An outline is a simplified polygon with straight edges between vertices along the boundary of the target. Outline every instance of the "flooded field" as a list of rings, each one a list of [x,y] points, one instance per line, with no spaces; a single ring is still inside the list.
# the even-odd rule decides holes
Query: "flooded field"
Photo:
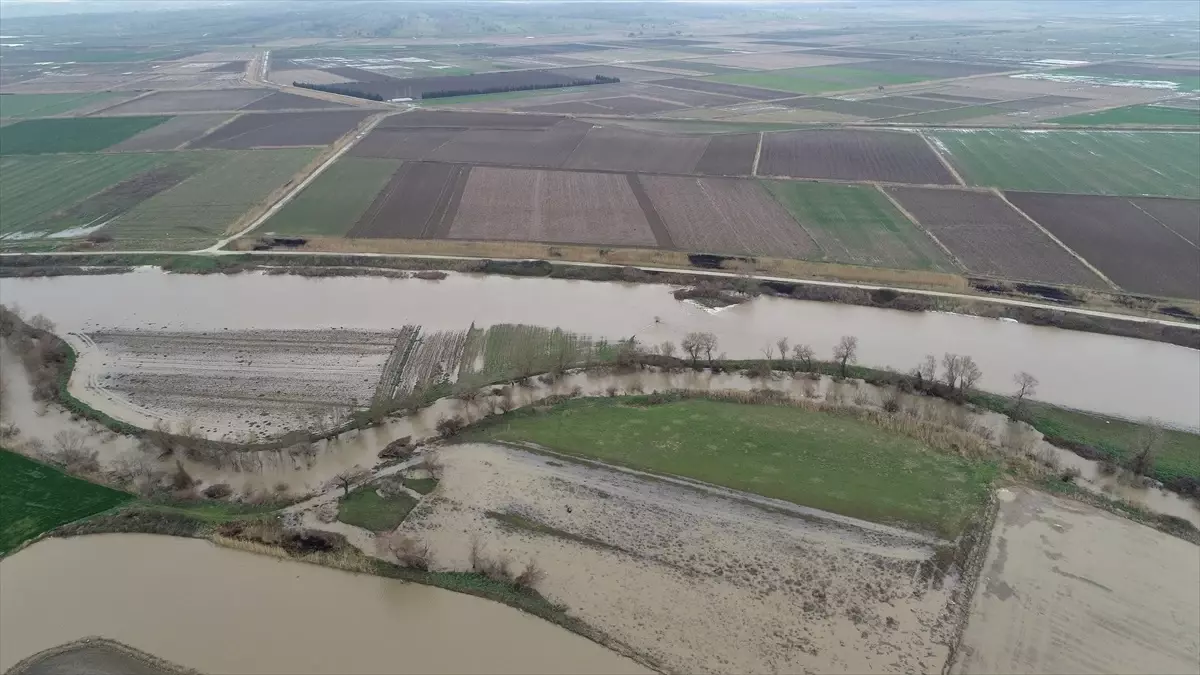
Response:
[[[1110,673],[1115,672],[1196,673],[1200,658],[1200,550],[1195,545],[1086,505],[1019,488],[999,492],[1000,508],[960,652],[951,672],[963,675],[982,673]]]
[[[1012,375],[1025,370],[1040,379],[1038,398],[1050,403],[1131,418],[1153,417],[1178,427],[1200,428],[1200,352],[1172,345],[939,313],[911,313],[845,305],[764,298],[714,313],[674,300],[666,286],[451,274],[443,281],[362,277],[314,279],[279,275],[171,275],[152,268],[121,275],[3,280],[5,303],[19,306],[26,316],[42,312],[56,323],[60,332],[130,331],[319,330],[393,331],[411,323],[430,331],[462,331],[473,322],[479,328],[503,322],[550,326],[599,338],[617,339],[633,336],[648,344],[680,339],[691,330],[716,333],[720,352],[731,358],[755,358],[779,337],[812,345],[819,357],[828,358],[840,335],[859,337],[859,361],[865,365],[911,370],[928,354],[956,353],[972,355],[983,371],[982,389],[1004,393],[1013,391]]]
[[[87,636],[101,635],[186,667],[209,673],[273,674],[278,673],[648,673],[634,662],[559,627],[498,603],[435,588],[220,548],[206,541],[159,536],[122,534],[45,540],[0,562],[0,672],[32,654]]]

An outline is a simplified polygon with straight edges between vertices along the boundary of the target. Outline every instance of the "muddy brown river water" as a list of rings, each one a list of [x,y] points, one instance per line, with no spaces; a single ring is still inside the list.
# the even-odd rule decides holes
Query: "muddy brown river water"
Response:
[[[719,351],[732,358],[761,357],[763,347],[782,337],[812,346],[825,359],[841,335],[858,336],[860,363],[909,371],[927,354],[958,353],[971,355],[983,369],[982,389],[1010,393],[1014,374],[1027,370],[1040,380],[1037,399],[1065,406],[1131,418],[1153,417],[1173,426],[1200,429],[1200,352],[1172,345],[934,312],[918,313],[765,297],[715,313],[673,299],[667,286],[453,274],[441,281],[365,277],[313,278],[255,273],[232,275],[176,275],[149,268],[126,274],[1,280],[0,295],[6,304],[19,306],[27,316],[40,312],[55,321],[60,332],[110,329],[143,330],[302,329],[335,328],[382,330],[417,323],[429,330],[460,330],[473,322],[481,327],[499,323],[528,323],[613,339],[635,335],[644,342],[678,341],[689,331],[706,330],[719,336]]]
[[[580,636],[501,604],[440,589],[225,549],[206,541],[149,535],[121,534],[45,540],[0,562],[0,673],[34,653],[87,636],[102,635],[204,673],[272,674],[277,673],[646,673],[642,666]]]

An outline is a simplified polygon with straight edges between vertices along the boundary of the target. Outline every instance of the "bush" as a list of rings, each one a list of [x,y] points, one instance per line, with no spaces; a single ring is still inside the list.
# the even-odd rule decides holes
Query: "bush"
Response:
[[[535,561],[530,561],[525,567],[513,580],[513,584],[519,589],[534,590],[537,585],[546,577],[545,572],[537,565]]]
[[[229,497],[233,492],[231,486],[225,483],[217,483],[210,486],[203,490],[202,494],[209,499],[223,499]]]

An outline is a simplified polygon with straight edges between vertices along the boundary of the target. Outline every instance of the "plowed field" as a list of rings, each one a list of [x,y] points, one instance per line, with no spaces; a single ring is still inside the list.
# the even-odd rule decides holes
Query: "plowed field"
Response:
[[[468,166],[423,162],[410,162],[402,165],[348,234],[351,237],[379,237],[424,238],[445,236],[449,230],[470,171]]]
[[[873,180],[902,183],[951,185],[957,182],[921,137],[911,133],[897,132],[845,130],[807,130],[765,134],[758,175],[849,180]]]
[[[347,110],[324,112],[271,113],[243,115],[193,143],[191,147],[202,148],[245,149],[260,147],[286,147],[328,145],[353,129],[371,113],[364,110]]]
[[[537,241],[561,243],[580,243],[652,247],[657,243],[646,217],[624,175],[476,167],[472,170],[448,238],[456,239]]]
[[[1200,249],[1186,241],[1128,200],[1120,198],[1032,193],[1009,193],[1009,199],[1120,286],[1137,293],[1200,299]]]
[[[611,127],[597,127],[590,130],[566,163],[567,168],[660,173],[690,173],[704,154],[710,139],[705,136],[692,136],[655,134]]]
[[[990,193],[922,188],[888,188],[894,198],[961,261],[970,271],[980,274],[1014,279],[1105,288],[1105,284],[1081,263],[998,197]]]
[[[780,205],[756,181],[706,178],[682,178],[659,176],[642,176],[641,180],[657,212],[661,215],[676,247],[688,251],[800,258],[819,257],[818,249],[812,239]]]

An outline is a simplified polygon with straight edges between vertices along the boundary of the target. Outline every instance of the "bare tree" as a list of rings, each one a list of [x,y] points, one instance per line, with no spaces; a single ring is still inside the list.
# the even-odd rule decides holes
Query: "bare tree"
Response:
[[[955,354],[945,353],[942,360],[943,380],[948,387],[953,391],[957,386],[962,370],[962,357]]]
[[[1018,413],[1023,412],[1026,397],[1031,397],[1036,394],[1036,388],[1039,383],[1036,377],[1027,372],[1023,371],[1014,376],[1014,382],[1018,386],[1018,390],[1015,396],[1014,408],[1014,412]]]
[[[344,492],[344,496],[348,497],[350,488],[356,483],[366,478],[370,473],[365,470],[357,466],[350,469],[347,469],[335,475],[333,479],[335,485],[342,488]]]
[[[835,347],[833,352],[835,361],[839,362],[841,377],[847,377],[847,365],[857,361],[857,353],[858,339],[854,336],[843,336]]]
[[[776,344],[781,360],[787,360],[789,352],[789,341],[787,337],[782,337],[777,340]],[[792,369],[794,372],[794,363]]]
[[[56,328],[55,324],[48,318],[41,314],[36,314],[28,322],[29,326],[37,330],[53,333]]]
[[[966,396],[975,386],[982,376],[982,372],[971,356],[962,356],[961,361],[960,385],[959,390],[961,395]]]
[[[804,344],[797,344],[792,348],[794,361],[799,361],[803,369],[807,372],[812,371],[814,352],[811,346]]]
[[[684,336],[681,342],[681,347],[688,355],[692,362],[693,366],[696,366],[700,355],[704,351],[703,343],[704,345],[703,333],[699,332],[690,332]]]
[[[1129,466],[1134,473],[1141,475],[1148,475],[1152,473],[1155,461],[1164,441],[1165,433],[1162,427],[1155,420],[1146,420],[1140,426],[1132,441],[1132,455]]]
[[[718,345],[717,337],[712,332],[705,332],[700,334],[702,337],[702,347],[710,367],[713,365],[713,354],[716,350]]]
[[[385,546],[401,566],[424,571],[428,570],[430,554],[429,547],[413,538],[395,532],[383,539]]]
[[[774,346],[769,343],[761,347],[761,352],[764,356],[765,361],[768,363],[772,361],[774,352]]]
[[[669,358],[674,357],[676,351],[675,344],[668,340],[660,344],[659,350],[662,356]]]
[[[935,356],[929,353],[915,371],[918,380],[918,384],[923,385],[927,382],[931,384],[935,382],[937,371],[937,364]]]

